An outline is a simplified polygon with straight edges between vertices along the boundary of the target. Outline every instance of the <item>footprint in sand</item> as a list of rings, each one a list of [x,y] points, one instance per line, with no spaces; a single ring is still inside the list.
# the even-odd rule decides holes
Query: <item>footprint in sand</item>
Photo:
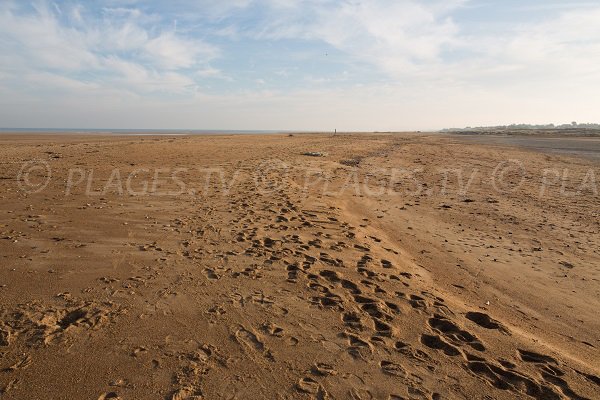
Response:
[[[328,398],[328,394],[324,388],[318,382],[313,379],[309,377],[304,377],[299,380],[296,386],[297,390],[301,392],[310,394],[315,395],[315,399],[323,400]]]
[[[360,320],[360,316],[355,312],[347,312],[342,314],[342,321],[348,326],[359,330],[363,328],[363,326]]]
[[[450,320],[439,315],[434,315],[434,317],[430,318],[428,322],[432,329],[442,334],[456,344],[467,344],[477,351],[485,351],[485,347],[479,340],[479,339],[472,334],[462,329]]]
[[[263,326],[263,330],[269,334],[269,335],[277,337],[283,337],[284,335],[284,329],[272,323],[265,323]]]
[[[24,357],[19,360],[3,370],[5,372],[11,372],[25,369],[31,365],[33,361],[31,357],[32,356],[26,355]]]
[[[333,365],[325,363],[315,363],[311,369],[311,371],[314,375],[323,376],[336,375],[337,371]]]
[[[179,389],[173,393],[169,399],[170,400],[203,400],[204,398],[200,392],[191,388],[181,388],[183,389]]]
[[[20,380],[18,379],[12,379],[5,384],[4,387],[0,387],[0,396],[1,396],[7,393],[13,389],[18,387]]]
[[[394,349],[406,356],[419,361],[427,361],[431,359],[429,355],[423,351],[418,349],[414,349],[410,344],[400,341],[397,341],[394,345]]]
[[[470,356],[467,367],[470,371],[486,380],[492,385],[497,388],[527,395],[539,400],[552,399],[562,399],[564,398],[580,400],[585,398],[576,394],[565,381],[553,373],[541,372],[542,380],[536,379],[521,372],[501,366],[478,357]]]
[[[461,355],[462,353],[460,350],[447,342],[438,335],[431,335],[423,334],[420,339],[422,344],[432,349],[439,350],[443,352],[447,355],[452,357]]]
[[[271,360],[273,359],[271,352],[267,349],[264,343],[260,339],[258,335],[242,327],[235,332],[235,337],[238,342],[244,347],[249,349],[260,353],[267,358]]]
[[[207,268],[203,271],[205,275],[209,280],[216,280],[220,279],[220,277],[213,269]]]
[[[405,369],[400,365],[396,363],[390,361],[386,361],[384,360],[380,362],[380,366],[383,372],[390,375],[402,377],[406,377],[408,375]]]
[[[358,359],[365,359],[367,355],[371,355],[373,351],[373,347],[367,340],[363,339],[356,335],[352,334],[346,334],[348,341],[348,351],[351,356]]]
[[[500,322],[492,318],[488,315],[484,313],[478,312],[467,312],[465,315],[467,319],[468,319],[480,326],[486,329],[497,330],[505,334],[510,334],[507,328],[503,326]]]
[[[319,275],[323,277],[329,281],[333,283],[340,282],[341,278],[337,272],[329,270],[323,270],[319,272]]]
[[[98,400],[119,400],[120,398],[118,394],[114,392],[107,392],[109,393],[105,393],[99,396]]]
[[[342,287],[347,290],[351,292],[349,293],[356,294],[360,294],[362,293],[357,284],[349,280],[343,279],[341,282]]]
[[[375,329],[380,336],[391,337],[393,333],[393,331],[392,327],[388,324],[376,318],[373,318],[374,325]]]
[[[525,362],[543,364],[558,364],[556,360],[552,357],[529,351],[518,349],[518,354],[521,360]]]

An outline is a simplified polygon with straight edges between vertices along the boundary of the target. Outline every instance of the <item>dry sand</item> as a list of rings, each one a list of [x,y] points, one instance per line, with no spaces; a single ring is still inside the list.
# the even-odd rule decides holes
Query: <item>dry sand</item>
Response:
[[[450,136],[388,135],[307,135],[159,137],[0,136],[0,395],[1,399],[398,399],[594,399],[600,392],[600,235],[597,161],[542,154],[516,148],[475,144]],[[310,151],[326,153],[323,157],[303,156]]]

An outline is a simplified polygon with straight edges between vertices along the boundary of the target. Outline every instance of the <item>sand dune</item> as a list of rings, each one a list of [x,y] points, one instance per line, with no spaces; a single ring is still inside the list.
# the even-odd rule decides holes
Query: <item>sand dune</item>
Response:
[[[594,399],[600,391],[600,290],[599,201],[594,179],[600,172],[597,161],[542,154],[516,148],[478,145],[453,136],[391,135],[302,135],[161,137],[1,136],[0,140],[0,301],[0,392],[3,399],[451,399]],[[305,156],[308,151],[322,153],[320,157]]]

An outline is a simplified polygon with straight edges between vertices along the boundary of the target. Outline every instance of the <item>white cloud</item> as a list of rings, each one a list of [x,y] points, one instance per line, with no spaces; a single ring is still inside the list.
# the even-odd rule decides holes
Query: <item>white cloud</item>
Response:
[[[92,82],[84,82],[66,77],[58,74],[43,72],[32,72],[25,75],[26,81],[27,83],[36,87],[42,87],[48,89],[54,89],[60,91],[68,91],[72,90],[81,91],[97,90],[100,86],[96,83]]]
[[[49,2],[35,3],[35,12],[24,13],[13,3],[0,8],[0,54],[2,69],[8,72],[4,78],[16,86],[19,81],[30,81],[32,76],[37,77],[36,84],[44,86],[44,81],[40,77],[49,77],[48,86],[56,87],[58,75],[64,76],[65,89],[90,89],[84,79],[81,86],[69,84],[79,79],[82,74],[97,80],[96,89],[102,89],[102,85],[118,83],[122,87],[140,93],[148,93],[154,91],[181,92],[195,87],[194,81],[184,72],[189,69],[205,68],[218,54],[218,49],[200,40],[188,38],[169,31],[158,30],[156,25],[143,25],[154,18],[137,9],[107,8],[103,10],[109,17],[90,16],[80,3],[68,9],[64,6],[59,12],[68,16],[69,24]]]
[[[600,7],[581,11],[569,11],[552,20],[528,27],[521,28],[509,42],[506,51],[515,58],[519,59],[526,65],[552,62],[546,67],[551,67],[559,63],[561,68],[578,69],[588,67],[590,71],[600,72],[597,67],[600,59]]]
[[[600,25],[594,22],[600,20],[600,6],[583,10],[570,10],[562,12],[557,16],[537,23],[523,24],[506,31],[502,36],[490,36],[462,37],[462,48],[475,50],[473,55],[448,64],[450,73],[462,81],[494,89],[499,87],[510,88],[519,91],[536,91],[550,94],[555,91],[571,88],[582,89],[600,85],[600,71],[597,66],[600,65]]]
[[[5,40],[0,42],[0,49],[4,55],[9,53],[15,64],[20,63],[17,67],[24,65],[37,65],[67,71],[74,70],[89,66],[95,62],[96,58],[94,54],[88,50],[85,44],[85,38],[76,31],[62,27],[59,23],[52,10],[47,7],[38,7],[36,15],[16,15],[10,9],[0,10],[0,34]],[[8,59],[4,65],[10,65]]]
[[[183,69],[193,67],[201,58],[205,63],[217,57],[218,51],[215,47],[196,40],[189,40],[180,38],[170,31],[153,38],[145,43],[144,49],[148,57],[155,60],[160,67],[170,70]]]
[[[60,13],[49,3],[40,2],[36,12],[25,12],[20,3],[0,0],[0,119],[16,126],[29,109],[20,105],[38,104],[39,120],[57,126],[66,124],[135,127],[142,127],[219,128],[373,129],[440,128],[445,126],[565,120],[594,120],[600,105],[597,89],[600,85],[600,6],[559,8],[523,23],[498,23],[493,30],[480,29],[473,35],[464,22],[453,19],[454,12],[469,4],[467,0],[239,0],[227,2],[173,0],[167,3],[161,2],[104,0],[102,13],[91,14],[83,2],[70,7],[60,3]],[[290,49],[285,63],[274,65],[272,76],[261,70],[261,51],[268,52],[278,40]],[[312,49],[323,45],[335,48],[328,58],[337,63],[335,71],[324,73],[310,61],[314,56]],[[208,79],[219,78],[229,94],[208,96],[197,89]],[[260,50],[243,60],[237,50],[248,43]],[[219,49],[198,37],[217,37]],[[355,80],[365,70],[373,80]],[[218,68],[212,65],[221,56],[227,61]],[[161,7],[172,7],[167,17],[160,14]],[[246,79],[246,88],[232,85]],[[77,110],[80,119],[68,119]],[[179,21],[176,32],[173,20]],[[285,89],[276,85],[283,81]]]
[[[450,46],[457,40],[458,28],[448,15],[466,2],[458,0],[435,1],[426,3],[409,0],[333,1],[322,2],[311,0],[298,1],[280,0],[269,0],[271,14],[268,18],[269,22],[262,26],[253,34],[262,39],[273,39],[298,38],[322,41],[352,56],[358,61],[374,64],[393,76],[398,76],[415,69],[420,63],[435,61],[446,46]]]
[[[505,22],[505,30],[499,35],[495,32],[478,31],[476,35],[469,35],[464,28],[453,20],[452,13],[471,4],[465,0],[435,0],[429,1],[395,0],[348,1],[284,0],[268,0],[259,4],[268,4],[264,20],[257,27],[248,29],[245,34],[263,40],[300,39],[321,41],[352,57],[358,63],[374,65],[392,81],[418,80],[426,90],[428,85],[446,84],[456,88],[488,87],[491,92],[508,86],[516,88],[552,91],[554,85],[582,85],[584,80],[598,82],[600,53],[600,7],[585,2],[585,7],[551,7],[556,12],[519,25]]]
[[[116,24],[108,19],[106,22],[87,28],[84,34],[87,39],[87,44],[90,48],[94,48],[97,52],[106,53],[129,52],[134,52],[144,48],[150,40],[148,31],[137,24],[135,20],[126,20]]]
[[[134,89],[138,93],[149,93],[155,91],[176,93],[185,91],[187,89],[193,89],[195,85],[194,80],[184,74],[169,71],[159,72],[147,68],[140,64],[123,60],[117,57],[108,57],[102,60],[102,64],[109,70],[117,72],[114,76],[106,78],[109,87],[129,87]]]

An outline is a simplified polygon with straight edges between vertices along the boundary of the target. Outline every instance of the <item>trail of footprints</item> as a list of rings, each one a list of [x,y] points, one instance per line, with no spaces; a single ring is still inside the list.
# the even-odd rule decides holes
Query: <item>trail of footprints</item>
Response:
[[[600,377],[571,369],[554,358],[522,348],[510,359],[496,360],[488,356],[488,345],[479,337],[492,334],[510,341],[510,329],[483,312],[471,311],[462,316],[452,311],[442,297],[419,289],[418,276],[395,265],[395,253],[379,237],[362,235],[359,229],[343,221],[337,209],[317,205],[305,206],[290,200],[299,197],[282,189],[252,198],[253,182],[228,195],[229,207],[226,211],[199,205],[197,213],[179,218],[171,223],[186,237],[181,242],[180,254],[191,262],[197,263],[208,285],[220,285],[224,278],[260,280],[264,274],[276,274],[290,293],[308,293],[305,299],[312,307],[337,316],[330,325],[339,325],[338,343],[343,345],[349,357],[371,374],[379,373],[394,381],[396,389],[387,393],[388,399],[438,399],[452,397],[450,393],[441,393],[448,384],[432,382],[430,377],[439,373],[439,358],[444,357],[458,367],[455,379],[468,375],[492,388],[509,392],[517,396],[541,399],[584,399],[568,385],[567,376],[575,374],[600,387]],[[95,329],[112,320],[120,311],[115,304],[86,303],[70,299],[61,308],[30,305],[19,311],[1,314],[0,347],[7,346],[19,337],[33,344],[50,342],[67,337],[68,332]],[[267,307],[272,316],[270,321],[255,321],[257,327],[246,324],[231,327],[231,339],[248,358],[264,360],[263,369],[277,362],[277,349],[269,346],[269,338],[275,338],[290,346],[302,346],[300,339],[290,335],[278,325],[275,300],[267,290],[243,295],[230,286],[227,301],[242,307],[249,303]],[[201,345],[195,351],[175,353],[181,367],[173,373],[173,389],[166,398],[176,400],[203,398],[203,381],[211,370],[227,364],[227,359],[213,345]],[[330,387],[347,385],[346,397],[357,399],[379,398],[367,385],[347,384],[350,375],[338,363],[318,361],[298,376],[292,388],[299,395],[319,399],[331,398]],[[3,370],[8,374],[28,367],[33,360],[26,355],[13,361]],[[211,323],[219,324],[226,307],[218,302],[206,312]],[[202,260],[212,259],[209,267],[202,266]],[[230,244],[227,251],[220,250],[224,241]],[[154,250],[158,245],[154,244],[142,250]],[[115,398],[112,391],[103,398]],[[407,326],[408,322],[419,326]]]
[[[430,371],[435,370],[435,359],[445,356],[452,359],[472,375],[496,388],[539,399],[582,399],[569,386],[563,377],[569,368],[561,365],[553,358],[525,350],[520,350],[513,361],[486,358],[486,345],[477,335],[462,327],[458,321],[462,319],[446,306],[443,299],[430,293],[411,289],[412,273],[398,270],[388,258],[378,258],[374,255],[387,251],[393,261],[393,251],[381,247],[376,251],[371,251],[382,242],[376,237],[364,238],[371,243],[358,241],[356,228],[341,221],[333,209],[303,209],[292,202],[286,193],[280,192],[275,196],[260,199],[265,203],[262,211],[268,211],[272,218],[244,213],[236,220],[243,225],[235,234],[235,241],[248,244],[243,253],[269,263],[280,263],[284,269],[282,278],[292,285],[305,285],[313,294],[308,300],[313,306],[337,311],[344,330],[341,336],[346,340],[348,353],[354,358],[378,365],[382,373],[399,379],[406,387],[411,398],[441,398],[439,394],[424,388],[421,377],[408,372],[416,369],[406,367],[403,363],[418,363]],[[335,366],[317,362],[307,376],[299,378],[295,389],[316,398],[327,398],[324,380],[337,373]],[[421,313],[425,322],[419,341],[422,347],[402,341],[396,329],[402,323],[403,313]],[[483,312],[472,311],[465,314],[464,318],[483,330],[510,337],[510,330]],[[235,336],[243,345],[268,357],[272,357],[255,335],[243,328]],[[532,365],[537,372],[534,377],[518,365]],[[248,199],[233,202],[243,210],[248,206]],[[270,327],[266,332],[283,335],[278,328]],[[598,377],[584,374],[589,381],[598,384]],[[407,398],[399,394],[392,394],[388,398]],[[305,228],[311,228],[316,234],[307,235]],[[350,254],[356,258],[353,264],[349,264]],[[397,353],[403,357],[386,357]]]
[[[262,265],[280,267],[281,279],[299,289],[307,288],[311,294],[307,300],[315,307],[336,312],[343,330],[338,336],[346,343],[347,352],[353,359],[377,367],[381,373],[394,378],[405,388],[389,395],[389,399],[419,398],[436,399],[443,397],[433,389],[426,388],[426,376],[437,370],[436,359],[441,356],[448,358],[471,376],[495,388],[538,399],[583,399],[570,388],[564,377],[567,371],[574,372],[551,357],[520,349],[513,361],[486,358],[486,344],[475,334],[463,327],[459,321],[467,321],[483,331],[506,337],[511,335],[509,329],[485,313],[474,311],[466,313],[463,318],[450,310],[443,299],[431,293],[419,290],[412,273],[400,270],[393,262],[396,252],[386,247],[382,240],[372,236],[360,238],[356,228],[340,220],[337,210],[325,207],[304,208],[290,200],[291,194],[280,190],[257,198],[231,196],[229,214],[232,218],[224,224],[223,215],[205,213],[203,218],[213,217],[212,221],[194,232],[205,242],[228,240],[235,249],[225,254],[212,254],[224,260],[230,257],[244,256],[254,260],[241,270],[206,268],[204,272],[207,280],[217,282],[223,275],[260,279]],[[328,398],[326,381],[338,375],[338,366],[317,362],[305,376],[300,376],[295,386],[297,392],[319,399]],[[238,327],[233,337],[245,351],[275,362],[275,356],[252,327]],[[403,338],[405,316],[410,312],[412,320],[424,321],[418,340],[408,343]],[[267,335],[284,338],[284,330],[271,322],[259,328]],[[351,388],[349,393],[356,399],[371,398],[370,392]],[[578,373],[597,386],[598,377]],[[216,231],[215,226],[229,226],[229,232]],[[193,390],[185,386],[182,392],[176,392],[180,397]],[[534,366],[535,376],[527,372],[524,366]],[[211,254],[209,246],[204,246],[203,255]],[[298,339],[290,337],[287,343],[298,344]],[[192,258],[193,254],[188,249],[185,254]],[[390,254],[383,259],[379,254]]]

